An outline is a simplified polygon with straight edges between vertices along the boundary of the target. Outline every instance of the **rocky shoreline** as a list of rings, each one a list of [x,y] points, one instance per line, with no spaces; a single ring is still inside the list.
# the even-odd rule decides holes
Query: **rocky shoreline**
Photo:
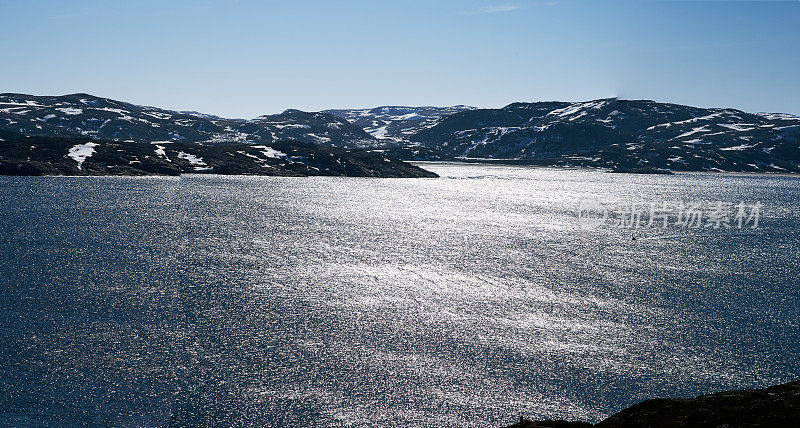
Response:
[[[664,398],[647,400],[619,412],[596,424],[576,421],[534,421],[523,419],[507,428],[587,428],[591,427],[606,428],[679,428],[683,427],[702,428],[771,427],[800,427],[800,380],[762,389],[738,390],[727,391],[690,398]]]

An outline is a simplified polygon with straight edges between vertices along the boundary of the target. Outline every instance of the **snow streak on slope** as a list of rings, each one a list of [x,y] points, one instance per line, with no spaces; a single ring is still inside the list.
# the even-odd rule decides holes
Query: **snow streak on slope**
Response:
[[[288,110],[280,114],[261,116],[252,120],[228,119],[192,112],[179,112],[131,104],[84,94],[49,97],[40,97],[21,94],[0,94],[0,128],[27,135],[74,136],[86,136],[109,140],[146,142],[157,141],[181,141],[207,144],[248,143],[268,143],[288,140],[316,144],[343,146],[369,146],[375,139],[359,127],[333,115],[322,113],[309,113],[296,110]]]
[[[456,113],[476,109],[468,106],[459,105],[448,107],[421,107],[399,106],[385,106],[368,109],[356,109],[326,110],[325,112],[344,119],[362,128],[371,135],[380,141],[378,146],[389,146],[401,144],[410,136],[421,130],[434,126],[441,117]]]
[[[94,152],[98,144],[94,143],[87,143],[83,144],[78,144],[69,149],[68,156],[75,160],[77,164],[78,169],[82,169],[82,166],[86,159],[90,157]]]

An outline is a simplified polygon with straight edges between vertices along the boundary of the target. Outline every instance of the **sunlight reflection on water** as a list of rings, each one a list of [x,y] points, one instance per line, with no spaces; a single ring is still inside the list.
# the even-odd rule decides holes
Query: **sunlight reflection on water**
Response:
[[[643,176],[576,170],[426,163],[441,179],[386,179],[187,176],[181,179],[129,178],[3,178],[0,277],[2,281],[3,377],[0,423],[30,425],[53,422],[170,425],[407,425],[503,426],[518,417],[596,420],[647,397],[697,394],[719,389],[762,386],[799,376],[798,238],[800,187],[793,177],[698,174]],[[674,234],[667,240],[661,230],[641,231],[643,239],[631,241],[629,233],[611,228],[579,230],[574,213],[579,198],[591,196],[606,201],[692,199],[765,201],[761,230],[747,236],[730,231]]]

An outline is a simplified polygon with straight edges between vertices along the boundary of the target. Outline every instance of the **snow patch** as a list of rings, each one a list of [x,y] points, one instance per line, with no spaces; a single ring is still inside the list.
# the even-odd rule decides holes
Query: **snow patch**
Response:
[[[270,123],[269,125],[282,130],[287,128],[290,129],[311,129],[311,126],[306,124],[288,124]]]
[[[409,113],[409,114],[398,116],[392,117],[390,120],[396,121],[401,120],[422,119],[423,117],[420,115],[416,113]]]
[[[744,150],[755,147],[755,145],[742,144],[742,145],[727,147],[721,148],[718,150],[727,151],[739,151]]]
[[[142,112],[142,114],[153,117],[157,119],[165,120],[173,118],[172,117],[172,115],[165,113],[154,111],[150,111],[148,112]]]
[[[157,156],[167,159],[169,162],[169,158],[166,155],[165,151],[165,147],[161,145],[156,145],[156,149],[154,151]]]
[[[122,115],[126,115],[131,112],[126,110],[113,108],[105,107],[97,107],[95,108],[90,108],[93,110],[106,111],[116,113]]]
[[[68,156],[77,162],[79,170],[82,170],[82,165],[86,159],[92,156],[96,150],[93,148],[99,145],[96,143],[85,143],[76,145],[69,149]]]
[[[756,125],[752,124],[744,124],[738,123],[740,124],[718,124],[719,126],[727,128],[736,131],[749,131],[755,129]]]
[[[554,115],[561,117],[569,116],[578,112],[583,109],[598,109],[606,105],[607,101],[593,101],[589,102],[584,102],[574,103],[566,107],[559,109],[554,110],[547,114],[547,116]],[[581,112],[584,114],[586,112]]]
[[[65,114],[68,115],[78,115],[83,113],[83,110],[79,108],[65,107],[67,108],[57,108],[56,110],[60,111]]]
[[[579,113],[579,114],[568,119],[570,121],[572,121],[579,118],[588,115],[586,114],[588,113],[584,112]]]
[[[30,107],[44,107],[43,105],[39,104],[34,101],[28,100],[25,101],[21,103],[19,102],[0,102],[0,105],[21,106]]]
[[[387,126],[383,126],[375,129],[365,129],[369,134],[378,139],[382,139],[386,138],[387,130]]]
[[[197,166],[205,166],[207,165],[203,160],[202,158],[188,153],[183,152],[179,152],[177,156],[179,158],[186,160],[191,164]]]
[[[306,136],[313,138],[320,144],[324,144],[330,142],[331,138],[323,136],[320,136],[313,133],[307,133]]]
[[[261,153],[265,156],[272,158],[286,158],[287,156],[286,154],[280,151],[276,150],[271,147],[265,146],[252,146],[255,148],[262,149]]]
[[[778,113],[756,113],[756,114],[765,118],[769,120],[800,120],[800,116],[790,115],[792,114]]]
[[[693,128],[693,130],[677,136],[676,138],[680,138],[692,135],[696,133],[703,132],[708,132],[711,130],[706,126],[700,126],[702,127]]]

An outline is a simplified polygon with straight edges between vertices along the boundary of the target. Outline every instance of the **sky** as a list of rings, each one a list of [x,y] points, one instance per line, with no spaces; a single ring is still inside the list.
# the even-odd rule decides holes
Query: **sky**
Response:
[[[129,102],[177,110],[193,110],[226,117],[249,118],[293,108],[311,111],[333,108],[361,108],[388,105],[471,105],[495,109],[516,101],[579,101],[610,97],[646,99],[705,107],[730,107],[744,110],[800,114],[800,1],[660,0],[613,1],[597,0],[457,0],[349,1],[312,0],[80,1],[0,0],[0,92],[54,95],[83,92]]]

